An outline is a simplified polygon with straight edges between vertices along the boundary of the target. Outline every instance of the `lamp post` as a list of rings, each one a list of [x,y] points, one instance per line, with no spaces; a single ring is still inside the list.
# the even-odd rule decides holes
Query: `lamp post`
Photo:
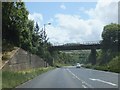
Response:
[[[46,23],[48,24],[44,24],[43,29],[44,41],[45,42],[46,40],[46,36],[45,33],[46,35],[45,30],[45,26],[47,25],[51,25],[51,23]],[[45,67],[47,67],[47,61],[45,61]]]
[[[45,26],[47,25],[51,25],[51,23],[46,23],[48,24],[44,24],[44,32],[45,30]]]
[[[45,30],[45,26],[47,25],[51,25],[51,23],[46,23],[48,24],[44,24],[43,29],[44,41],[46,39]]]

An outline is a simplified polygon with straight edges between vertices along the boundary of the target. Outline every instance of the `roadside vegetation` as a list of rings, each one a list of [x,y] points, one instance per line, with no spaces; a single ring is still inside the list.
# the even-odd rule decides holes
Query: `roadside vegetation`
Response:
[[[27,10],[24,2],[2,2],[2,34],[2,60],[6,60],[10,58],[10,56],[6,53],[13,50],[15,46],[16,47],[19,47],[33,54],[35,54],[39,56],[49,63],[51,66],[52,59],[51,55],[48,49],[49,45],[50,46],[52,45],[48,42],[48,38],[46,33],[44,29],[43,31],[43,28],[39,28],[39,27],[38,23],[28,19],[29,12]],[[40,27],[42,27],[41,25]]]
[[[102,49],[97,52],[96,56],[97,56],[96,62],[94,65],[93,62],[94,61],[91,57],[90,59],[92,53],[89,55],[88,62],[85,63],[88,63],[84,65],[84,67],[97,69],[100,70],[110,71],[120,73],[120,51],[119,47],[120,43],[119,40],[120,42],[120,25],[118,24],[111,23],[111,24],[105,26],[102,33],[102,39],[103,39],[101,43],[102,47]]]
[[[2,71],[2,86],[3,90],[6,88],[14,88],[19,85],[27,81],[32,79],[37,76],[43,73],[48,71],[49,70],[55,69],[52,67],[48,67],[46,68],[40,68],[32,69],[21,71],[14,72],[12,71]]]

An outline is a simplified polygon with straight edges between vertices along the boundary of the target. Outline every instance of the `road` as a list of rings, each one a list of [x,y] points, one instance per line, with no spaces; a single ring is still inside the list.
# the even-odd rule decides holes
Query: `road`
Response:
[[[107,72],[103,71],[95,70],[83,68],[75,68],[74,66],[71,66],[67,67],[57,68],[55,69],[42,74],[27,82],[17,87],[18,88],[118,88],[118,74],[116,73]]]

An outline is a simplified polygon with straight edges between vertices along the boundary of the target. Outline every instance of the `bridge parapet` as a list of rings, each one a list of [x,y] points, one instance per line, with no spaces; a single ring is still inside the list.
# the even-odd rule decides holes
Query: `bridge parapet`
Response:
[[[100,41],[92,41],[84,42],[81,44],[88,45],[99,44],[101,43],[101,39]]]
[[[101,42],[92,42],[88,43],[69,43],[61,45],[56,45],[58,46],[54,45],[56,46],[51,46],[49,49],[53,51],[56,50],[82,50],[95,49],[100,49],[101,47]]]
[[[73,46],[86,45],[96,45],[101,44],[101,40],[99,41],[91,41],[79,43],[68,43],[64,44],[52,45],[55,46]]]

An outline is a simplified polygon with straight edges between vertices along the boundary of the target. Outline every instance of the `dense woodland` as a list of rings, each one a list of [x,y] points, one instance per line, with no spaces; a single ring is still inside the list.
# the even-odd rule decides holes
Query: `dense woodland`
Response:
[[[38,28],[41,27],[35,22],[28,19],[28,16],[29,12],[26,8],[24,2],[6,2],[8,3],[3,2],[2,5],[2,41],[3,51],[6,49],[3,47],[6,47],[10,45],[20,47],[29,52],[37,55],[41,57],[51,65],[52,65],[52,62],[54,62],[54,64],[74,64],[77,62],[83,63],[86,64],[92,64],[93,61],[91,57],[92,57],[92,53],[88,53],[84,52],[85,53],[78,53],[79,54],[73,53],[68,53],[56,51],[52,52],[51,52],[47,49],[52,45],[49,41],[48,43],[48,38],[46,32],[42,29]],[[97,60],[95,64],[96,65],[101,66],[106,66],[106,64],[109,68],[113,68],[118,71],[119,68],[118,67],[120,63],[120,50],[118,46],[120,45],[120,41],[119,43],[120,37],[120,25],[118,24],[111,23],[111,24],[105,26],[102,33],[102,39],[103,39],[101,43],[102,45],[102,49],[98,51],[97,52]],[[84,55],[82,56],[81,54],[82,54]]]

